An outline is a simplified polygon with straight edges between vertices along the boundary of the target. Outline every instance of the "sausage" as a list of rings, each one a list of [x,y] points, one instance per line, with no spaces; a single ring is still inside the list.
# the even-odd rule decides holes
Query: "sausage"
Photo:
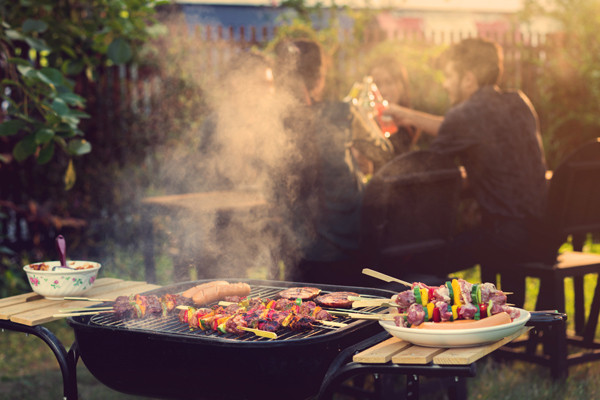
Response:
[[[182,296],[187,298],[192,299],[194,295],[195,294],[200,290],[204,288],[212,286],[229,284],[229,282],[220,280],[216,281],[206,282],[199,285],[194,286],[188,289],[182,293]]]
[[[449,322],[424,322],[417,326],[412,326],[412,328],[419,329],[438,329],[442,330],[463,329],[469,329],[482,328],[506,324],[512,321],[510,316],[507,312],[502,312],[479,320],[460,320]]]
[[[223,299],[229,296],[236,296],[243,297],[249,295],[251,290],[249,284],[242,282],[237,283],[220,285],[215,285],[202,288],[193,295],[192,299],[196,305],[202,305]]]

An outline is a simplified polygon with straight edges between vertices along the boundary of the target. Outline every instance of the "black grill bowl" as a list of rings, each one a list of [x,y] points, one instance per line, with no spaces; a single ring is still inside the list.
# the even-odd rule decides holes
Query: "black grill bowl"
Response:
[[[276,340],[259,339],[250,334],[248,339],[222,336],[200,332],[174,332],[167,327],[144,329],[94,323],[94,318],[90,316],[70,317],[68,321],[74,331],[78,352],[89,371],[102,383],[118,392],[151,397],[173,399],[305,399],[317,393],[322,380],[331,362],[343,350],[375,334],[380,333],[382,329],[376,321],[354,321],[344,328],[326,329],[288,337],[284,334]],[[325,291],[353,291],[363,295],[390,297],[396,293],[380,289],[310,284]],[[257,289],[264,289],[276,291],[289,287],[308,285],[303,283],[238,279],[229,281],[244,281],[251,285],[254,296]],[[205,281],[196,281],[165,287],[145,294],[177,293]]]

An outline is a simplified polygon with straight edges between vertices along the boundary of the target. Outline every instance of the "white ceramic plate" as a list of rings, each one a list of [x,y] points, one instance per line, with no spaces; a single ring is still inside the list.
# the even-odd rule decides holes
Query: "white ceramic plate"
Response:
[[[521,315],[510,323],[498,326],[472,329],[440,330],[407,328],[399,327],[392,321],[379,321],[382,327],[392,335],[416,345],[431,347],[470,347],[495,342],[516,332],[530,319],[530,313],[524,309],[519,309]]]

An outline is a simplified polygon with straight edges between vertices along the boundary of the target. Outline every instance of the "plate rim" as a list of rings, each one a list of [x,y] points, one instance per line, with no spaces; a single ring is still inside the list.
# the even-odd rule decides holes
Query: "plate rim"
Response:
[[[421,335],[425,339],[430,339],[432,336],[439,337],[441,341],[448,338],[464,336],[466,334],[475,335],[488,333],[509,331],[514,329],[515,332],[529,321],[531,315],[529,311],[514,307],[520,311],[520,316],[511,322],[506,324],[480,328],[472,328],[445,330],[429,329],[424,328],[420,329],[401,327],[396,326],[394,321],[378,321],[381,326],[391,335],[400,339],[416,345],[432,347],[466,347],[469,345],[454,345],[445,343],[436,345],[430,344],[415,343],[414,335]],[[472,343],[473,346],[482,345],[496,340],[483,340]],[[407,335],[411,338],[400,337],[394,334],[394,330],[398,335]],[[512,333],[507,333],[503,337],[509,336]],[[502,338],[496,339],[501,340]]]

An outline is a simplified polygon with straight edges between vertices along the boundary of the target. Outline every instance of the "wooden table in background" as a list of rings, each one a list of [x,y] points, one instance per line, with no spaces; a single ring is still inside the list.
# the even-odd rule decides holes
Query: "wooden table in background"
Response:
[[[154,234],[153,217],[160,215],[167,215],[184,218],[188,221],[196,219],[200,221],[201,216],[214,215],[216,231],[211,233],[219,235],[218,229],[220,225],[219,221],[226,221],[232,213],[261,213],[267,210],[268,204],[263,195],[258,191],[246,190],[231,190],[229,191],[216,191],[149,197],[141,200],[144,207],[143,218],[144,230],[147,235],[143,241],[144,245],[145,279],[149,282],[156,282],[156,270],[154,256]],[[178,270],[183,268],[175,265],[175,275],[182,274]],[[175,280],[186,280],[179,277]]]
[[[73,346],[67,352],[64,346],[52,332],[42,325],[63,318],[54,316],[60,309],[91,306],[102,302],[62,300],[49,300],[33,292],[0,299],[0,328],[35,335],[44,341],[53,352],[60,366],[63,378],[63,388],[64,398],[70,400],[76,400],[78,396],[77,391],[76,368],[77,361]],[[119,296],[140,293],[159,288],[160,286],[140,281],[128,281],[112,278],[98,278],[90,290],[83,295],[88,298],[114,300]]]

